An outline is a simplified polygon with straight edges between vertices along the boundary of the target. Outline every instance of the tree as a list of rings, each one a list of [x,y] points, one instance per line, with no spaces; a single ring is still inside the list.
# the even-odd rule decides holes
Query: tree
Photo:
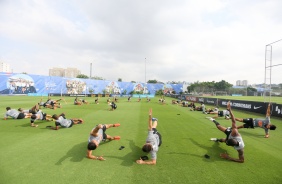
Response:
[[[175,84],[180,84],[181,82],[180,81],[176,82],[177,81],[170,81],[172,82],[168,82],[166,83]]]
[[[89,93],[92,94],[94,93],[94,89],[93,88],[89,88]]]
[[[90,78],[86,75],[84,74],[80,74],[75,77],[77,78],[82,78],[86,79]]]
[[[155,95],[160,95],[160,96],[164,95],[164,94],[162,89],[161,89],[157,91],[156,91]]]
[[[158,81],[154,79],[155,80],[148,80],[147,83],[151,83],[155,84],[159,82]]]
[[[125,89],[122,93],[122,95],[126,95],[127,94],[127,90]]]
[[[251,87],[247,87],[247,91],[250,92],[257,92],[257,89]]]
[[[198,81],[194,83],[193,83],[189,86],[187,87],[188,93],[191,93],[196,90],[196,87],[199,86],[199,82]]]
[[[132,91],[128,93],[131,95],[135,94],[134,93],[134,91]]]
[[[201,93],[212,93],[216,90],[217,91],[226,91],[232,87],[233,85],[223,80],[219,82],[211,81],[213,82],[200,82],[198,81],[194,83],[190,84],[191,85],[187,87],[187,91],[190,93],[194,92]]]
[[[231,87],[233,86],[233,85],[229,83],[224,80],[221,81],[214,84],[216,85],[214,85],[216,89],[216,90],[223,91],[227,90]]]
[[[91,78],[91,79],[100,80],[106,80],[104,78],[96,76],[92,77]]]

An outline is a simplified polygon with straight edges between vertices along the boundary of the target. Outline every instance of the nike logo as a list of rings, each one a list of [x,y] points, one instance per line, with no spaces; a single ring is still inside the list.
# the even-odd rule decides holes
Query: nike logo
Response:
[[[257,106],[259,107],[254,106],[254,109],[258,109],[262,107],[263,106]]]

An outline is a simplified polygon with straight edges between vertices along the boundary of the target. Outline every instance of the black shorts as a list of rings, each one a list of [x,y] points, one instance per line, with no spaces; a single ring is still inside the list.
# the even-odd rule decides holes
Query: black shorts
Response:
[[[253,118],[246,118],[248,119],[243,119],[243,120],[244,126],[243,124],[244,128],[254,128],[254,125]]]
[[[72,119],[71,122],[71,123],[69,127],[68,128],[72,127],[74,123]]]
[[[223,111],[218,111],[218,116],[223,117]]]
[[[55,121],[55,125],[57,126],[61,126],[61,124],[59,122]],[[72,119],[71,122],[71,123],[69,127],[65,127],[68,128],[72,127],[74,123]]]
[[[25,118],[25,114],[23,113],[19,113],[18,117],[16,118],[19,119],[24,119]]]
[[[103,131],[103,141],[106,141],[107,137],[107,134],[105,133],[106,131],[106,125],[103,125],[102,129]],[[98,126],[97,124],[96,126]]]
[[[46,113],[42,113],[43,115],[43,116],[42,120],[46,120],[46,116],[47,114]]]
[[[38,113],[34,110],[30,109],[29,111],[30,112],[28,113],[35,114]]]
[[[153,132],[153,134],[157,134],[159,137],[159,145],[158,146],[160,147],[162,143],[162,137],[160,133],[158,132],[156,128],[152,128]]]
[[[233,128],[229,127],[223,132],[226,134],[226,140],[228,140],[228,138],[232,131],[232,129]]]

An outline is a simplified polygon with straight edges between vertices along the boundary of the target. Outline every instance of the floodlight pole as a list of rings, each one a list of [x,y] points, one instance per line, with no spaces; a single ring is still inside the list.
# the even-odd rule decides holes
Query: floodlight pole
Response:
[[[145,85],[146,83],[146,57],[145,59]]]
[[[269,81],[269,102],[271,102],[271,81],[272,71],[272,67],[280,65],[282,65],[282,64],[274,65],[272,65],[272,45],[278,42],[282,41],[282,39],[278,40],[274,42],[270,43],[265,46],[265,71],[264,88],[264,102],[266,102],[266,91],[267,83],[266,85],[267,75],[267,70],[269,70],[269,79],[268,77]],[[269,60],[267,57],[268,50],[270,53]],[[269,61],[269,65],[267,65],[267,61]],[[268,49],[269,47],[269,51]]]
[[[90,63],[90,80],[92,76],[92,63]]]

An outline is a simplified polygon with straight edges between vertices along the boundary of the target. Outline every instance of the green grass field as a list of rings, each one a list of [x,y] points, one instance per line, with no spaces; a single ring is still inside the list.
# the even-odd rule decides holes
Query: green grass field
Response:
[[[88,105],[76,106],[72,104],[74,98],[66,98],[67,104],[62,101],[63,108],[54,110],[42,109],[48,114],[65,112],[67,118],[84,118],[85,124],[75,125],[71,128],[56,131],[44,128],[55,123],[35,121],[39,126],[35,128],[30,127],[29,119],[20,120],[0,119],[0,184],[7,184],[64,184],[81,183],[85,184],[92,183],[134,184],[155,183],[197,183],[202,184],[217,183],[221,184],[228,183],[262,183],[277,184],[282,182],[281,168],[282,164],[282,126],[281,119],[274,118],[270,121],[278,127],[275,131],[270,131],[270,138],[264,138],[264,130],[259,128],[239,130],[243,137],[245,144],[245,164],[237,163],[220,158],[219,154],[226,151],[233,157],[237,157],[237,151],[223,144],[209,141],[210,137],[224,138],[225,134],[216,129],[215,125],[200,112],[190,111],[186,108],[171,104],[171,99],[166,97],[167,105],[158,104],[158,98],[152,99],[149,104],[143,99],[139,103],[133,97],[132,102],[127,102],[127,98],[119,98],[117,111],[110,111],[105,98],[100,98],[100,104],[94,104],[94,98],[84,98],[92,103]],[[142,152],[141,147],[145,142],[147,134],[148,116],[149,107],[153,109],[153,116],[159,119],[158,129],[164,139],[158,153],[157,165],[139,165],[134,162],[142,155],[147,155]],[[93,151],[93,155],[103,155],[106,161],[91,160],[86,158],[86,149],[89,133],[96,124],[103,123],[114,123],[119,122],[122,126],[106,130],[108,135],[121,135],[121,140],[102,143],[97,150]],[[20,107],[27,109],[39,101],[39,97],[18,96],[14,97],[0,96],[1,103],[0,112],[4,116],[6,105],[16,109]],[[245,118],[250,116],[265,117],[258,114],[248,114],[244,112],[234,110],[235,116]],[[231,126],[231,121],[217,118],[222,125]],[[209,155],[210,159],[204,158],[205,153]],[[124,146],[124,150],[119,150],[120,146]]]

